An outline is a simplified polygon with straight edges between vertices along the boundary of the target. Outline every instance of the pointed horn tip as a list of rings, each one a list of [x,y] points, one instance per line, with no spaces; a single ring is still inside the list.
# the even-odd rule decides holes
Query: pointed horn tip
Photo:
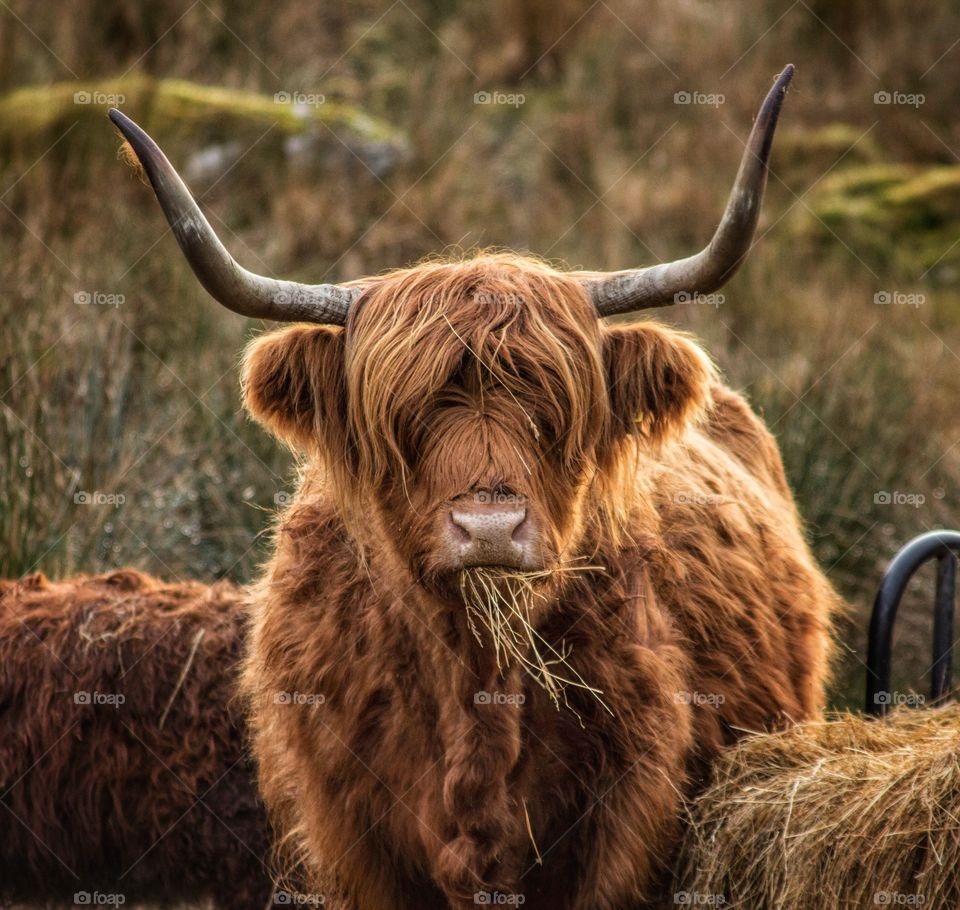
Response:
[[[782,99],[786,94],[795,73],[796,69],[793,64],[787,64],[775,80],[774,85],[770,93],[771,97]]]
[[[778,95],[782,97],[786,92],[795,74],[796,69],[793,64],[787,64],[775,80],[773,89],[770,95]]]
[[[146,173],[143,158],[133,140],[137,137],[137,129],[136,124],[117,109],[109,109],[108,117],[122,137],[123,141],[118,152],[118,158],[133,169],[143,183],[150,185]]]
[[[134,121],[118,109],[113,108],[108,111],[108,117],[112,123],[122,135],[135,149],[139,158],[144,151],[153,151],[158,154],[162,154],[156,145],[146,132]]]
[[[116,109],[109,109],[108,114],[110,121],[127,142],[133,144],[136,150],[136,145],[133,140],[140,138],[139,133],[141,133],[135,122],[120,111]]]
[[[777,120],[795,71],[795,66],[788,63],[777,78],[764,99],[756,119],[754,129],[760,133],[775,126]]]

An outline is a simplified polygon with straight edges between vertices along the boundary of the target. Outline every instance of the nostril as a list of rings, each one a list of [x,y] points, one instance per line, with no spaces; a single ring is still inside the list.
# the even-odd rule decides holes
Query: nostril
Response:
[[[529,525],[528,518],[528,511],[524,508],[519,515],[519,519],[511,530],[511,540],[518,543],[521,542]]]
[[[461,519],[465,516],[461,513],[450,511],[448,518],[452,533],[457,541],[465,544],[472,542],[473,536],[468,527]]]

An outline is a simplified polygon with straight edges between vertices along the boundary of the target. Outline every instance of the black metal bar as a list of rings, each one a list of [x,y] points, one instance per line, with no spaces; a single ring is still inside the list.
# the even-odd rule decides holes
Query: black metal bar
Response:
[[[920,567],[933,558],[939,558],[933,650],[933,698],[940,699],[950,687],[951,655],[953,644],[953,617],[956,581],[957,555],[960,551],[960,531],[940,530],[921,535],[908,542],[892,559],[883,578],[875,600],[869,631],[865,710],[868,715],[883,716],[894,698],[890,687],[893,626],[900,601],[908,583]]]
[[[942,701],[950,686],[952,666],[952,653],[954,638],[954,612],[958,558],[953,551],[940,557],[938,565],[933,634],[933,660],[931,686],[931,702],[936,703]]]

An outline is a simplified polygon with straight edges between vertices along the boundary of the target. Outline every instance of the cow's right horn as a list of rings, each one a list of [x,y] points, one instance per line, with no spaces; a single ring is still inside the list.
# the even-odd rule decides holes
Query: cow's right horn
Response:
[[[183,253],[198,279],[211,296],[230,310],[252,318],[337,325],[345,325],[349,307],[361,292],[360,288],[332,284],[310,285],[262,276],[242,268],[227,251],[198,207],[189,190],[155,142],[135,123],[115,108],[108,116],[130,144],[144,169]]]
[[[711,293],[724,285],[744,260],[751,246],[758,219],[767,177],[768,163],[774,132],[784,97],[794,73],[794,66],[787,65],[766,96],[745,146],[739,170],[722,219],[708,245],[696,254],[682,259],[641,268],[608,273],[590,272],[573,273],[583,284],[601,317],[667,305]]]

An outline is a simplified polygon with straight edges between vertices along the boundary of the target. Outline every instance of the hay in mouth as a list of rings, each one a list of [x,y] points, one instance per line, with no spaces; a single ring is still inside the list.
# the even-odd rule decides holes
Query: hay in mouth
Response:
[[[607,712],[613,714],[602,698],[602,691],[588,684],[568,660],[571,651],[564,641],[560,643],[559,650],[536,631],[532,617],[539,602],[546,600],[546,595],[535,584],[559,573],[570,573],[603,569],[598,566],[583,565],[577,566],[568,563],[558,567],[536,571],[522,571],[496,567],[481,567],[461,571],[459,575],[460,588],[470,629],[480,646],[485,646],[484,629],[493,645],[497,669],[501,672],[513,665],[521,667],[544,689],[559,710],[561,705],[576,713],[567,700],[567,688],[572,687],[590,693]]]

